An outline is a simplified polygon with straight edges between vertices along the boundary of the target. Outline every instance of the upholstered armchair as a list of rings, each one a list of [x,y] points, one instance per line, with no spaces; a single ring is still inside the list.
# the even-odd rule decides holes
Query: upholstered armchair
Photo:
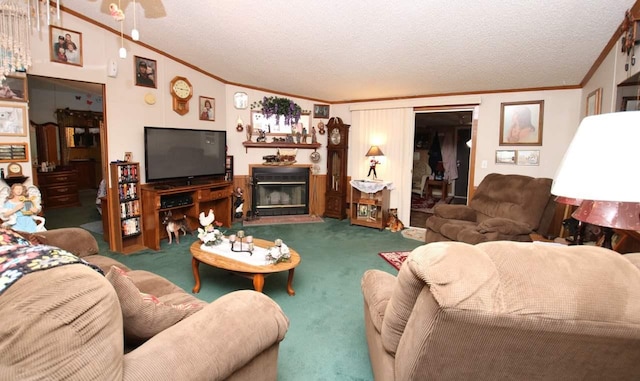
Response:
[[[550,192],[552,180],[547,178],[536,178],[520,175],[506,175],[493,173],[486,176],[479,185],[468,205],[438,204],[434,209],[434,214],[426,220],[426,243],[440,241],[456,241],[474,244],[482,242],[501,240],[522,241],[531,241],[530,232],[541,232],[544,236],[555,211],[555,203],[552,198]]]
[[[364,304],[364,324],[373,374],[376,381],[417,380],[636,380],[640,374],[640,253],[622,255],[600,247],[498,241],[471,245],[455,242],[443,242],[427,244],[415,249],[403,264],[397,276],[378,270],[367,270],[361,281]]]

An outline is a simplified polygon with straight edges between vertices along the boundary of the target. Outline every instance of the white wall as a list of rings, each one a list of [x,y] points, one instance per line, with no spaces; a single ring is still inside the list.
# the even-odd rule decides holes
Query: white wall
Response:
[[[236,121],[239,116],[247,124],[250,119],[250,109],[236,110],[233,106],[233,93],[244,90],[249,96],[249,104],[271,93],[224,84],[197,71],[129,41],[124,42],[129,57],[123,60],[118,58],[119,36],[64,13],[61,26],[82,33],[83,68],[49,61],[49,33],[46,27],[32,39],[33,67],[28,71],[32,74],[106,84],[105,117],[108,130],[108,161],[121,159],[125,151],[133,152],[134,160],[142,162],[144,153],[143,126],[162,126],[222,130],[228,130],[228,153],[235,156],[235,174],[247,175],[249,164],[262,162],[262,156],[275,153],[275,149],[245,149],[241,144],[246,138],[244,133],[236,132]],[[351,123],[351,108],[411,107],[476,103],[480,105],[475,176],[475,186],[490,172],[517,173],[539,177],[553,177],[557,166],[583,114],[585,93],[596,86],[603,87],[605,98],[610,99],[615,90],[609,79],[614,68],[619,72],[619,65],[615,65],[616,58],[614,53],[605,61],[607,68],[597,74],[586,89],[524,92],[492,93],[468,96],[432,97],[393,101],[331,105],[330,116],[340,116],[347,125]],[[520,147],[499,146],[500,103],[523,100],[544,100],[543,145],[526,147],[528,149],[540,149],[540,166],[511,166],[495,164],[495,150],[500,149],[516,149]],[[176,75],[188,77],[194,88],[194,96],[190,102],[191,111],[183,117],[172,111],[169,82]],[[157,60],[157,90],[134,85],[134,55]],[[215,98],[215,122],[198,121],[198,99],[200,95]],[[322,145],[321,152],[320,173],[326,173],[326,149],[327,135],[318,135],[318,140]],[[108,59],[116,59],[119,65],[117,78],[106,77],[106,68]],[[298,163],[310,163],[309,154],[314,150],[298,150]],[[312,110],[314,101],[290,97],[304,109]],[[153,93],[157,99],[156,105],[147,105],[142,99],[147,92]],[[313,119],[314,126],[321,120],[326,123],[328,119]],[[487,162],[487,168],[480,168],[483,161]],[[411,171],[411,164],[402,170]],[[612,101],[603,102],[603,108]],[[348,158],[352,163],[358,160]]]

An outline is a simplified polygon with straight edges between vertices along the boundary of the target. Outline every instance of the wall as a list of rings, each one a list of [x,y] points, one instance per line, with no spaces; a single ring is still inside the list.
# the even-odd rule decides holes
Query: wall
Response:
[[[249,164],[262,162],[262,156],[274,153],[272,149],[245,149],[242,145],[246,134],[235,132],[236,120],[239,116],[246,124],[250,119],[250,109],[236,110],[233,106],[233,94],[239,90],[249,94],[249,104],[271,93],[224,84],[195,70],[129,41],[123,42],[128,51],[128,58],[123,60],[117,58],[120,41],[118,36],[67,14],[63,14],[62,27],[83,33],[83,68],[49,62],[49,46],[48,31],[45,27],[39,34],[34,34],[32,41],[33,66],[29,72],[38,75],[73,79],[106,84],[106,122],[108,130],[108,160],[121,159],[125,151],[133,152],[134,161],[144,161],[143,126],[164,126],[224,130],[228,131],[228,153],[235,156],[235,171],[237,175],[247,175]],[[499,93],[467,96],[432,97],[393,101],[331,105],[331,116],[340,116],[347,125],[351,123],[350,111],[355,108],[398,107],[412,107],[461,104],[480,104],[476,146],[475,186],[490,172],[519,173],[532,176],[553,177],[557,166],[577,126],[582,113],[584,90],[567,90]],[[530,167],[495,165],[495,150],[517,148],[498,145],[500,117],[500,102],[541,99],[545,101],[542,146],[527,149],[540,149],[541,165]],[[183,117],[172,111],[168,84],[175,75],[187,76],[194,88],[194,96],[190,102],[191,112]],[[157,89],[134,86],[134,55],[157,60]],[[216,116],[214,122],[198,120],[197,101],[199,96],[216,98]],[[326,150],[327,134],[317,136],[323,147],[318,151],[323,155],[319,165],[321,173],[326,173]],[[109,59],[116,59],[119,64],[117,78],[107,77],[106,65]],[[308,157],[312,150],[298,150],[298,163],[311,163]],[[291,97],[304,109],[311,110],[315,102]],[[148,105],[142,100],[146,93],[153,93],[157,99],[156,105]],[[402,169],[410,172],[411,164]],[[360,162],[355,158],[349,158],[350,162]],[[320,119],[314,119],[312,124],[317,125]],[[488,166],[482,168],[484,160]]]

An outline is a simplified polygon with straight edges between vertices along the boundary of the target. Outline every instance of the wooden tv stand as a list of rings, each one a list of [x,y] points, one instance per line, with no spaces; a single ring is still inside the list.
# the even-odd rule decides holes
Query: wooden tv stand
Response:
[[[201,212],[208,214],[209,210],[213,209],[217,221],[221,222],[224,226],[230,228],[232,222],[231,218],[233,185],[228,181],[212,181],[206,183],[191,185],[142,184],[143,237],[145,246],[154,250],[160,250],[160,241],[168,237],[166,226],[162,224],[165,212],[171,211],[173,216],[178,218],[185,214],[190,228],[195,234],[200,226],[198,218]]]

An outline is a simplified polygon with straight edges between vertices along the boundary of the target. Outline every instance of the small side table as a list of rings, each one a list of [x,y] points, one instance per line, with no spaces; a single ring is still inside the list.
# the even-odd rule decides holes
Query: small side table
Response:
[[[434,187],[438,188],[438,186],[441,190],[442,194],[442,196],[441,196],[444,201],[448,195],[448,181],[446,180],[441,180],[427,179],[425,187],[425,195],[426,199],[434,197],[432,195],[432,191]]]

